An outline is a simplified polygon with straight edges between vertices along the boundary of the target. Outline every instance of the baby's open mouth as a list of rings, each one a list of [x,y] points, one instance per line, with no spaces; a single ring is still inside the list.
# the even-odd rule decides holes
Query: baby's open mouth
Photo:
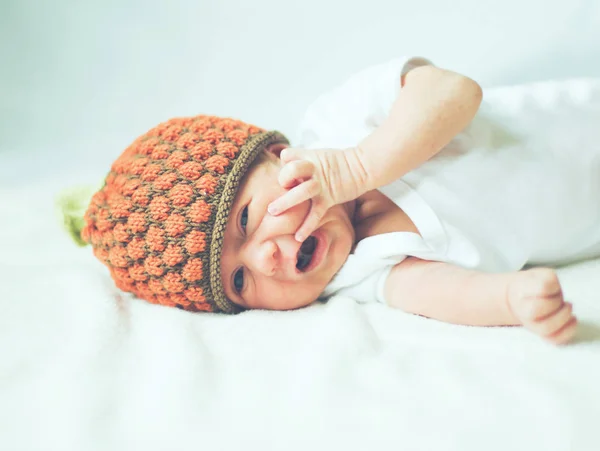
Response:
[[[313,254],[317,246],[317,240],[314,236],[310,236],[301,245],[297,255],[297,259],[296,268],[302,271],[309,265],[313,257]]]

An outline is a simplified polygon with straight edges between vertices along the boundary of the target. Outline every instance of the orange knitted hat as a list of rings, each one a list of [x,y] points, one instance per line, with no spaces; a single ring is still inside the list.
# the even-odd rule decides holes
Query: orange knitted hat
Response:
[[[95,256],[107,266],[117,287],[150,302],[195,311],[235,313],[242,309],[225,297],[221,279],[221,258],[224,231],[239,184],[257,155],[268,146],[275,143],[289,143],[279,132],[267,132],[260,128],[232,119],[207,116],[172,119],[157,126],[133,142],[113,164],[102,188],[94,194],[84,217],[85,224],[81,232],[82,239],[92,245]]]

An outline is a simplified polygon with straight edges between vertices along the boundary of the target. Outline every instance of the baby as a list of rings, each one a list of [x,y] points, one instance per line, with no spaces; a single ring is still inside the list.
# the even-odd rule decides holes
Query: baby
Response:
[[[576,80],[491,89],[482,104],[482,88],[470,78],[437,67],[424,58],[400,58],[362,71],[320,98],[309,108],[301,125],[299,144],[292,149],[284,136],[236,120],[205,116],[174,119],[159,125],[135,141],[114,163],[102,189],[93,196],[84,218],[80,238],[93,245],[95,255],[108,267],[118,287],[148,301],[189,310],[235,313],[245,309],[295,310],[337,293],[361,302],[381,302],[404,311],[452,323],[478,326],[522,325],[553,343],[566,343],[574,337],[577,322],[553,269],[537,268],[519,271],[526,266],[556,265],[600,255],[600,81]]]

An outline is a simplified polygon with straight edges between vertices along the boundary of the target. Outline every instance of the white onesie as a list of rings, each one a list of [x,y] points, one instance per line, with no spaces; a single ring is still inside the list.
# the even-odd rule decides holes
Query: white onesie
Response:
[[[349,296],[360,302],[384,302],[383,285],[393,266],[409,256],[430,260],[449,262],[463,267],[495,272],[519,270],[525,265],[554,265],[600,255],[600,80],[578,79],[565,81],[552,81],[484,90],[484,99],[477,115],[470,125],[431,160],[380,190],[406,212],[421,234],[398,232],[369,237],[359,242],[347,261],[323,293],[324,298],[338,293]],[[343,148],[355,145],[379,126],[387,116],[400,88],[400,76],[413,68],[430,62],[422,58],[400,58],[360,71],[344,83],[321,96],[309,107],[301,124],[297,146],[307,148]]]

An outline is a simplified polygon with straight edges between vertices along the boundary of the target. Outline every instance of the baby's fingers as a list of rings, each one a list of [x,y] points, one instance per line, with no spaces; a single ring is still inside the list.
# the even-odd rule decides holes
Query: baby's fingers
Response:
[[[543,319],[535,321],[529,324],[529,328],[539,335],[548,337],[556,333],[573,318],[572,311],[572,304],[568,303],[564,303],[562,307],[556,312]]]
[[[572,340],[575,336],[577,332],[577,327],[578,323],[576,317],[573,316],[561,329],[550,336],[546,338],[550,341],[556,344],[565,344]]]
[[[284,188],[289,189],[312,177],[314,170],[314,166],[309,161],[301,160],[297,160],[285,164],[281,169],[278,178],[278,183]]]
[[[313,231],[317,229],[322,219],[327,211],[327,208],[321,202],[317,202],[313,201],[311,208],[308,214],[303,223],[298,230],[295,235],[295,241],[302,242],[311,235]]]
[[[295,148],[288,148],[290,147],[283,149],[280,153],[280,160],[284,163],[288,163],[295,160],[301,159],[301,150],[293,149]]]
[[[283,195],[268,205],[268,212],[273,215],[277,215],[301,203],[314,197],[320,193],[320,186],[317,180],[313,179],[309,179],[293,188]]]

